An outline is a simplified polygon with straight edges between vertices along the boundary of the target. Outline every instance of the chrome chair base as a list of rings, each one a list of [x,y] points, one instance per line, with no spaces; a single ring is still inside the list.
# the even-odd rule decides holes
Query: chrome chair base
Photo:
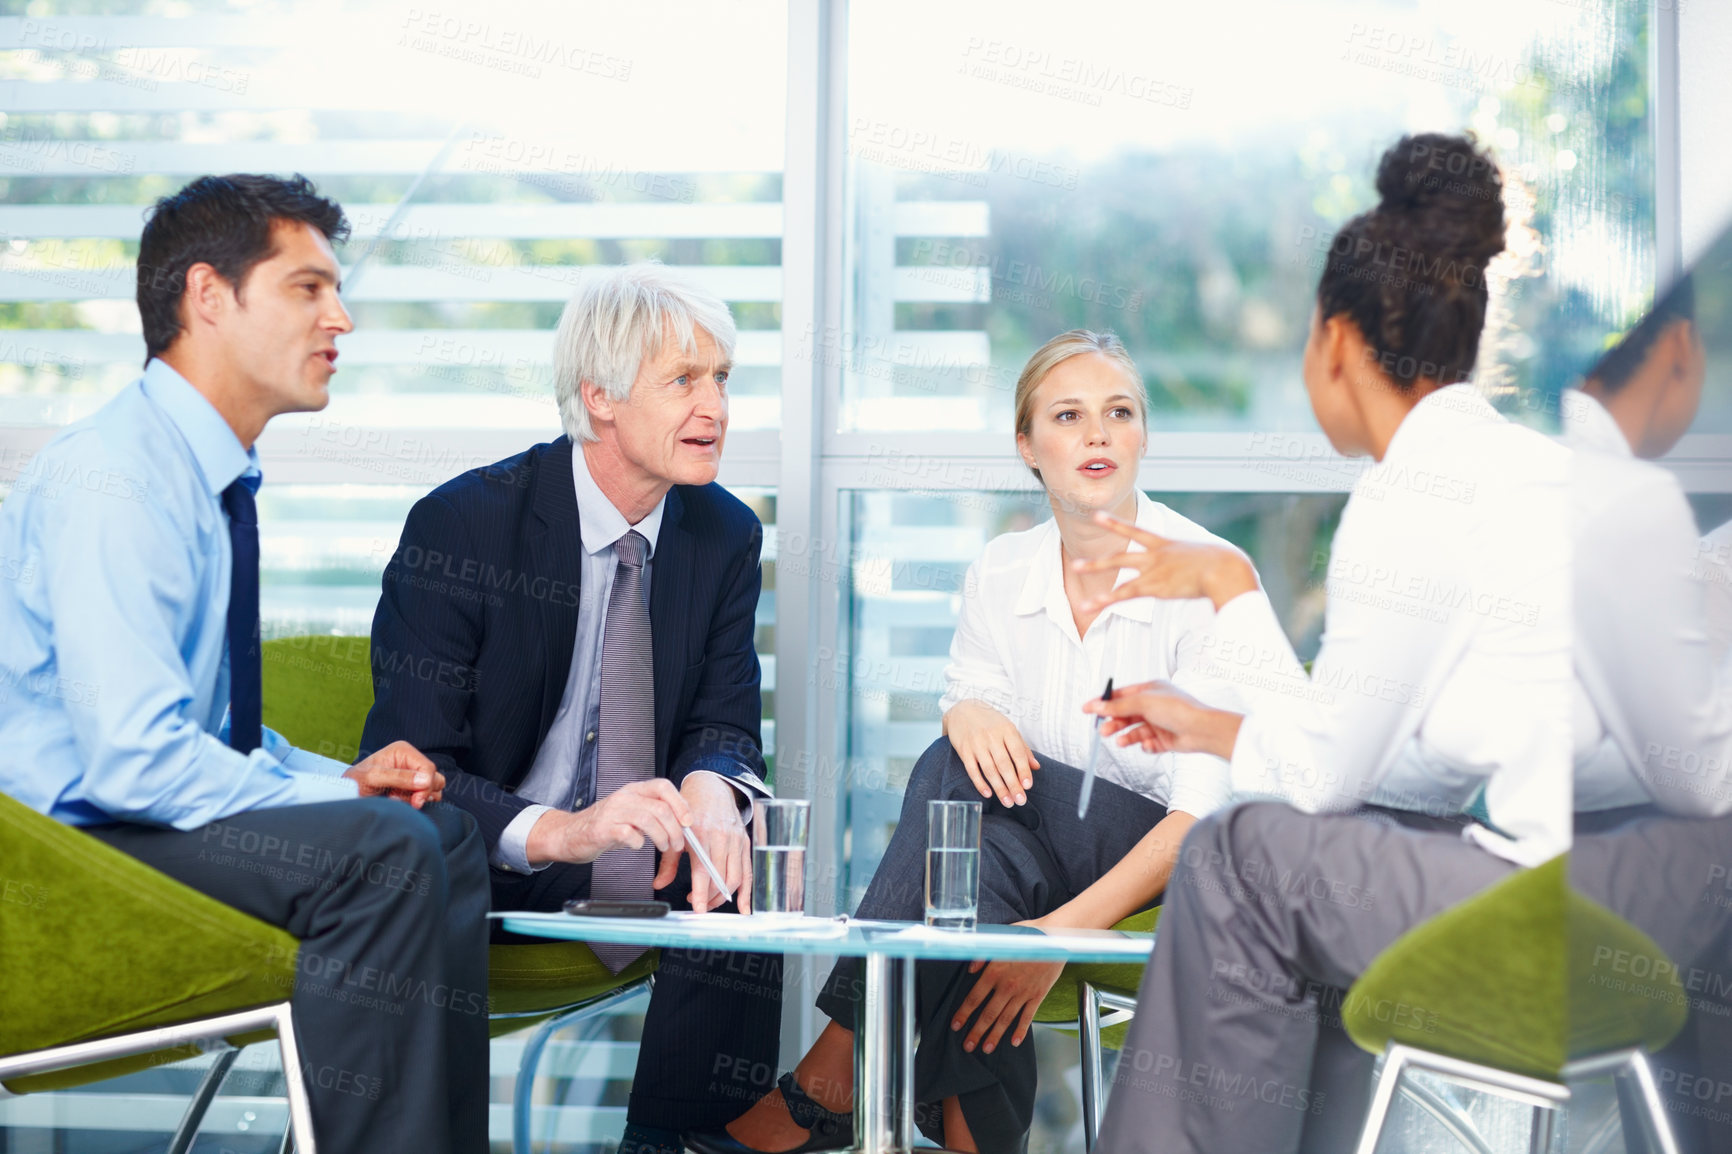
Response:
[[[1105,1103],[1103,1080],[1101,1030],[1127,1021],[1134,1015],[1136,996],[1099,988],[1087,982],[1081,982],[1078,989],[1079,1035],[1081,1054],[1081,1088],[1085,1151],[1092,1151],[1097,1140]],[[1106,1017],[1101,1016],[1103,1009],[1109,1012]]]
[[[287,1091],[291,1131],[300,1154],[317,1154],[310,1110],[289,1002],[284,1002],[245,1011],[42,1050],[0,1057],[0,1081],[55,1071],[192,1044],[219,1042],[223,1048],[201,1082],[168,1148],[171,1152],[188,1150],[204,1115],[238,1053],[224,1041],[229,1037],[269,1029],[277,1035]]]
[[[589,1000],[561,1009],[553,1017],[542,1020],[524,1048],[515,1082],[512,1118],[513,1125],[512,1146],[513,1154],[530,1154],[532,1145],[531,1127],[535,1078],[544,1051],[553,1034],[562,1029],[600,1015],[635,997],[653,991],[654,978],[652,974]],[[547,1010],[510,1014],[492,1014],[489,1020],[500,1021],[515,1018],[530,1020],[541,1018]],[[278,1154],[296,1154],[292,1128],[284,1136]]]
[[[653,991],[655,976],[651,974],[600,996],[564,1009],[539,1024],[524,1048],[516,1078],[512,1116],[513,1126],[513,1154],[531,1154],[531,1124],[536,1073],[543,1053],[553,1034],[562,1029],[598,1016],[633,998]],[[497,1021],[511,1017],[535,1018],[545,1011],[515,1015],[493,1015],[492,1020]]]
[[[1375,1154],[1398,1090],[1449,1129],[1469,1150],[1484,1151],[1488,1149],[1471,1124],[1454,1107],[1420,1085],[1403,1079],[1407,1071],[1426,1071],[1473,1090],[1528,1104],[1534,1110],[1529,1140],[1529,1154],[1552,1154],[1558,1110],[1570,1100],[1569,1083],[1610,1076],[1629,1087],[1629,1100],[1642,1106],[1635,1121],[1641,1127],[1649,1149],[1656,1154],[1679,1154],[1646,1053],[1637,1047],[1572,1061],[1562,1068],[1562,1082],[1546,1081],[1393,1043],[1379,1061],[1378,1082],[1355,1154]]]

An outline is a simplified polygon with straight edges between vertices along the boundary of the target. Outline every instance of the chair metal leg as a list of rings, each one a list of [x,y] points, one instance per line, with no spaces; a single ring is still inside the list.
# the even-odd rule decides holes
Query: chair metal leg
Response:
[[[1535,1125],[1530,1134],[1530,1151],[1548,1152],[1555,1122],[1555,1111],[1569,1100],[1569,1090],[1563,1085],[1393,1043],[1379,1060],[1378,1079],[1361,1137],[1356,1149],[1357,1154],[1374,1154],[1387,1121],[1396,1091],[1409,1069],[1424,1070],[1467,1088],[1524,1103],[1536,1109]],[[1424,1105],[1424,1095],[1412,1095]]]
[[[1078,1018],[1081,1055],[1082,1097],[1085,1149],[1091,1151],[1097,1139],[1105,1105],[1106,1089],[1104,1085],[1102,1030],[1104,1026],[1120,1024],[1134,1015],[1137,1001],[1134,995],[1096,987],[1086,982],[1078,982]],[[1102,1010],[1110,1012],[1110,1018],[1103,1019]]]
[[[1638,1047],[1571,1061],[1563,1069],[1565,1081],[1612,1075],[1625,1093],[1620,1093],[1620,1106],[1627,1102],[1641,1106],[1636,1121],[1648,1150],[1658,1154],[1678,1154],[1678,1146],[1666,1116],[1665,1109],[1646,1053]],[[1629,1121],[1621,1119],[1626,1133],[1630,1128]]]
[[[273,1029],[279,1041],[289,1101],[290,1122],[300,1154],[316,1154],[310,1108],[301,1071],[300,1057],[289,1003],[285,1002],[208,1018],[0,1058],[0,1081],[100,1062],[246,1034],[261,1029]]]
[[[1550,1154],[1554,1133],[1556,1111],[1553,1107],[1533,1106],[1533,1115],[1530,1133],[1530,1154]]]
[[[1371,1104],[1355,1154],[1374,1154],[1389,1113],[1406,1061],[1407,1052],[1404,1047],[1390,1046],[1379,1060],[1377,1080]]]
[[[281,1003],[278,1008],[277,1032],[290,1117],[290,1128],[298,1154],[318,1154],[312,1123],[310,1103],[304,1079],[301,1058],[289,1003]]]
[[[532,1138],[531,1131],[533,1096],[536,1074],[544,1049],[555,1033],[569,1026],[594,1018],[643,993],[653,991],[654,977],[652,973],[642,979],[563,1011],[539,1024],[524,1049],[517,1074],[513,1098],[513,1154],[530,1154]]]
[[[1646,1053],[1638,1047],[1568,1062],[1561,1071],[1562,1085],[1398,1045],[1391,1045],[1379,1062],[1378,1080],[1356,1154],[1374,1154],[1398,1087],[1465,1141],[1463,1133],[1440,1113],[1434,1095],[1420,1092],[1418,1084],[1401,1084],[1407,1069],[1424,1069],[1470,1088],[1532,1105],[1534,1122],[1530,1131],[1530,1154],[1550,1154],[1558,1138],[1557,1112],[1569,1098],[1568,1083],[1610,1076],[1619,1082],[1621,1111],[1637,1116],[1621,1120],[1625,1135],[1638,1126],[1646,1148],[1657,1154],[1680,1154]]]
[[[1629,1066],[1625,1078],[1627,1083],[1633,1085],[1645,1110],[1641,1120],[1652,1148],[1660,1154],[1678,1154],[1678,1146],[1666,1116],[1664,1102],[1660,1095],[1647,1055],[1640,1049],[1631,1053]]]
[[[190,1149],[205,1116],[226,1077],[239,1055],[240,1050],[224,1041],[219,1041],[212,1065],[206,1071],[166,1149],[165,1154],[186,1154]]]
[[[1090,982],[1078,982],[1079,1036],[1081,1052],[1081,1089],[1085,1150],[1092,1152],[1097,1140],[1102,1111],[1102,1070],[1099,992]]]

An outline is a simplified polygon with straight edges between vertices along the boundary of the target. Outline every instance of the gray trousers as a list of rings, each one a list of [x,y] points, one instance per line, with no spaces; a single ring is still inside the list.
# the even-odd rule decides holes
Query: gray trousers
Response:
[[[1009,924],[1044,915],[1069,901],[1121,861],[1167,812],[1156,802],[1112,783],[1097,780],[1086,821],[1075,816],[1083,772],[1039,754],[1027,805],[1005,808],[995,799],[982,799],[947,738],[939,738],[919,759],[910,777],[898,826],[855,916],[918,921],[924,917],[924,877],[927,828],[926,801],[940,799],[983,801],[978,921],[988,924]],[[993,1153],[1024,1149],[1032,1121],[1036,1087],[1036,1058],[1032,1044],[1010,1045],[1008,1033],[993,1053],[961,1048],[968,1030],[951,1031],[950,1023],[977,979],[963,963],[919,963],[916,970],[916,1018],[921,1034],[915,1062],[916,1122],[933,1141],[943,1142],[940,1102],[955,1095],[979,1149]],[[853,1030],[861,988],[859,959],[844,959],[836,965],[816,1001],[819,1008],[839,1024]]]
[[[1344,991],[1382,950],[1408,929],[1509,875],[1515,867],[1466,842],[1452,829],[1409,828],[1377,815],[1308,816],[1281,804],[1255,803],[1234,807],[1198,824],[1185,842],[1110,1098],[1099,1147],[1103,1154],[1206,1152],[1210,1154],[1267,1154],[1350,1149],[1364,1120],[1372,1061],[1347,1039],[1338,1016]],[[1664,825],[1577,836],[1571,878],[1580,891],[1644,928],[1680,965],[1728,968],[1726,912],[1702,918],[1714,861],[1725,863],[1731,823],[1655,819]],[[1692,1078],[1700,1065],[1687,1058],[1673,1081]]]
[[[1677,969],[1690,1014],[1679,1037],[1655,1057],[1659,1088],[1669,1120],[1683,1150],[1732,1154],[1732,818],[1700,820],[1646,813],[1607,828],[1587,830],[1579,823],[1569,861],[1572,887],[1610,909],[1650,936]],[[1594,949],[1571,975],[1572,986],[1589,994],[1641,971],[1642,961]]]

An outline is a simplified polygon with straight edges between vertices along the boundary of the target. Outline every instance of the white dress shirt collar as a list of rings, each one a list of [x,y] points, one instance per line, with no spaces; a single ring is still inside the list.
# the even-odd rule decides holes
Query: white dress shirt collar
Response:
[[[1633,458],[1633,452],[1625,435],[1611,415],[1597,399],[1573,387],[1562,393],[1562,433],[1564,442],[1573,448],[1586,448],[1625,458]]]
[[[635,529],[648,543],[646,559],[653,558],[666,502],[666,494],[644,518],[635,525],[631,524],[599,487],[589,470],[582,443],[573,441],[573,476],[580,521],[580,534],[584,550],[593,555],[612,546],[629,531]]]
[[[1062,629],[1074,629],[1074,616],[1064,585],[1062,543],[1056,519],[1049,519],[1040,528],[1042,534],[1013,611],[1018,616],[1044,611]],[[1152,624],[1155,618],[1156,602],[1151,598],[1134,598],[1108,606],[1100,616],[1114,615],[1126,617],[1144,624]],[[1135,524],[1142,529],[1158,533],[1161,527],[1159,506],[1139,490],[1135,494],[1136,502]],[[1119,572],[1114,584],[1115,588],[1136,576],[1136,570],[1124,569]],[[1143,551],[1140,544],[1126,542],[1130,551]]]

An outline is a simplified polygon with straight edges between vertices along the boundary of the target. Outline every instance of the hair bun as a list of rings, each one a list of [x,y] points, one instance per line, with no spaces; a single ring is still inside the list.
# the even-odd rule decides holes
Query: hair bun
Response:
[[[1384,153],[1377,168],[1376,187],[1381,199],[1376,213],[1410,218],[1437,248],[1482,266],[1505,248],[1505,220],[1500,169],[1489,151],[1481,150],[1472,134],[1458,136],[1433,133],[1402,137]]]

